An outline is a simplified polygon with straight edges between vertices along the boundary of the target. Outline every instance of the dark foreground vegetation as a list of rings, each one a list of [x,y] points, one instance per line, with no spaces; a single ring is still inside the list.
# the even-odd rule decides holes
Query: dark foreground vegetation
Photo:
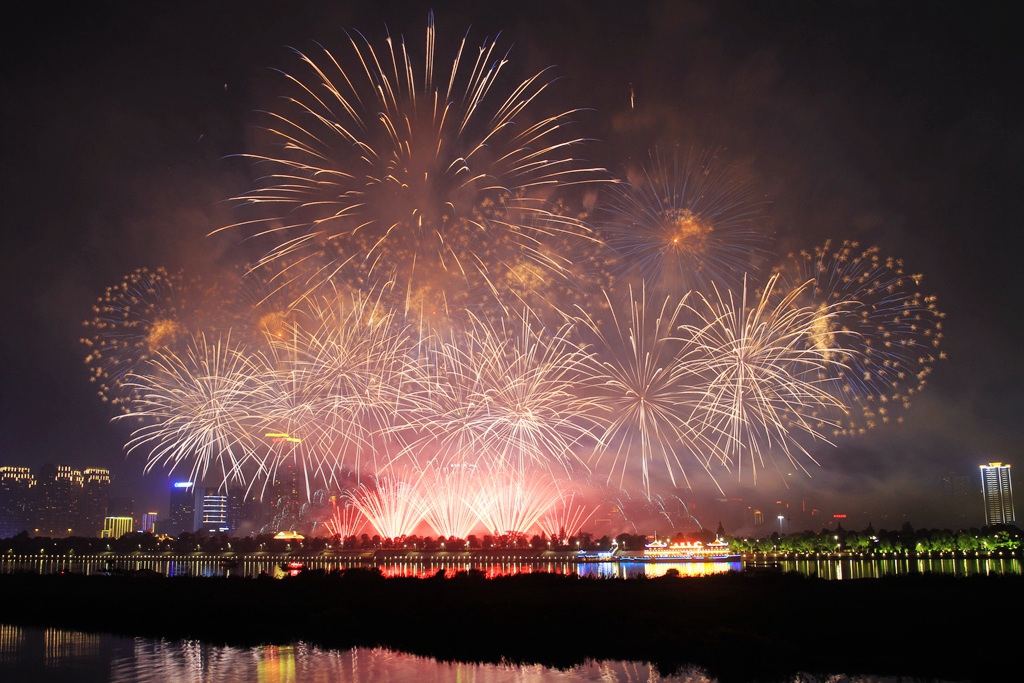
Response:
[[[489,579],[474,571],[425,579],[382,577],[376,570],[352,569],[341,572],[309,572],[279,580],[268,578],[167,578],[162,576],[0,575],[0,623],[177,639],[244,646],[301,641],[337,649],[380,646],[451,661],[537,663],[564,668],[590,659],[648,661],[667,674],[696,664],[721,681],[781,680],[799,672],[885,675],[979,681],[1003,679],[1006,662],[1003,637],[1019,632],[1019,606],[1024,603],[1024,576],[960,577],[924,574],[835,582],[784,573],[743,572],[697,578],[589,579],[553,574],[528,574]]]

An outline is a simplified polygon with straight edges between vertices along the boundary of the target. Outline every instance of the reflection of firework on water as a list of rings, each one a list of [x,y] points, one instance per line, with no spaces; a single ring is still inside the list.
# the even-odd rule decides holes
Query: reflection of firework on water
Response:
[[[489,39],[473,54],[462,39],[449,72],[435,71],[435,31],[432,16],[427,26],[425,61],[416,64],[404,39],[387,39],[381,49],[359,34],[349,35],[348,54],[340,59],[326,50],[317,55],[298,54],[303,73],[284,75],[289,91],[281,111],[269,114],[266,135],[278,147],[274,154],[249,156],[266,169],[258,187],[237,199],[242,205],[264,213],[234,227],[255,227],[258,235],[274,242],[263,263],[283,258],[315,261],[323,283],[341,274],[353,281],[396,280],[398,292],[413,291],[428,280],[449,287],[449,277],[472,291],[492,281],[509,254],[530,256],[544,269],[559,273],[569,263],[564,256],[549,258],[540,247],[550,238],[582,231],[579,221],[547,210],[544,202],[529,195],[593,178],[593,169],[581,169],[569,151],[583,140],[563,134],[572,112],[537,114],[551,81],[544,71],[506,90],[501,83],[506,58]]]
[[[609,479],[618,473],[620,486],[631,468],[639,465],[642,485],[649,493],[651,468],[656,461],[662,462],[674,486],[677,474],[686,480],[684,459],[694,458],[706,468],[708,454],[715,451],[715,444],[690,423],[689,417],[702,396],[687,384],[689,363],[676,331],[684,301],[672,305],[670,297],[651,302],[643,290],[637,295],[630,289],[626,303],[630,309],[625,317],[621,316],[609,299],[608,320],[601,320],[580,308],[582,324],[597,340],[592,372],[595,391],[593,401],[606,412],[595,458],[608,464]]]
[[[480,479],[476,465],[461,463],[453,463],[441,466],[432,461],[427,467],[422,480],[422,493],[425,500],[425,508],[424,517],[435,533],[445,537],[466,538],[478,523],[479,519],[471,504],[477,492]]]
[[[196,333],[194,310],[200,306],[201,290],[197,281],[187,281],[181,273],[171,274],[162,268],[153,269],[139,268],[127,276],[118,284],[107,288],[104,294],[93,307],[94,317],[84,323],[88,333],[81,340],[88,350],[85,362],[90,367],[91,381],[98,383],[101,398],[123,406],[126,399],[123,388],[128,376],[139,369],[146,359],[165,349],[179,349],[191,333]]]
[[[425,502],[421,494],[419,479],[407,480],[389,474],[377,478],[373,484],[364,483],[348,495],[353,505],[370,523],[382,538],[395,539],[411,535],[424,517]]]
[[[357,535],[361,530],[365,522],[364,518],[358,507],[352,503],[351,499],[346,498],[330,497],[331,507],[330,516],[325,519],[324,523],[331,535],[339,536],[343,540],[349,537]]]
[[[543,531],[553,539],[563,540],[577,535],[583,530],[583,526],[590,520],[598,509],[598,506],[588,505],[584,502],[576,502],[576,492],[572,491],[562,492],[559,499],[542,517],[540,524]]]
[[[935,361],[945,355],[939,351],[944,313],[938,310],[935,298],[919,291],[922,275],[907,273],[901,260],[882,257],[877,247],[861,248],[856,242],[844,241],[840,246],[828,242],[810,252],[804,251],[789,255],[786,264],[778,269],[794,284],[810,281],[811,285],[803,289],[794,303],[832,312],[819,321],[810,342],[824,354],[842,360],[841,364],[830,364],[828,368],[840,380],[841,399],[857,406],[857,419],[845,419],[837,426],[836,433],[854,433],[891,420],[894,409],[909,407],[910,398],[923,387]]]
[[[190,340],[184,353],[180,355],[161,349],[154,352],[143,371],[131,376],[128,385],[134,396],[123,418],[140,418],[144,424],[134,431],[126,447],[129,452],[141,448],[148,450],[147,472],[159,464],[169,466],[169,472],[186,463],[191,463],[191,481],[201,481],[212,467],[226,484],[233,481],[248,485],[253,481],[251,464],[256,463],[256,470],[266,472],[259,454],[261,420],[252,408],[260,387],[253,380],[255,369],[244,353],[227,338],[210,343],[203,334]]]
[[[562,497],[557,483],[545,472],[511,472],[501,467],[482,473],[480,484],[471,503],[473,509],[490,533],[495,536],[518,535],[527,534],[538,527],[541,519]]]
[[[543,467],[560,466],[569,470],[575,463],[575,445],[589,433],[583,415],[586,404],[577,391],[582,380],[587,353],[568,339],[568,327],[551,334],[530,320],[527,312],[520,318],[494,325],[475,318],[471,327],[465,334],[453,336],[438,345],[433,375],[428,381],[420,424],[426,435],[414,446],[418,449],[432,442],[443,457],[463,459],[468,454],[485,454],[490,466],[509,465],[520,471],[530,462]]]
[[[648,167],[640,169],[627,180],[610,188],[608,204],[602,208],[598,221],[607,234],[609,246],[621,256],[621,267],[641,277],[658,290],[681,294],[695,288],[705,289],[712,284],[736,285],[752,265],[752,260],[761,256],[766,243],[765,235],[756,227],[757,210],[749,188],[734,179],[728,169],[718,169],[713,153],[682,160],[675,154],[671,161],[664,160],[655,152]]]
[[[825,440],[820,430],[823,425],[816,416],[828,409],[843,410],[842,404],[830,392],[832,381],[827,378],[829,368],[841,362],[807,343],[819,327],[822,318],[832,313],[794,305],[803,288],[796,288],[774,304],[773,290],[778,277],[773,275],[760,298],[749,292],[745,282],[741,294],[715,292],[712,298],[699,295],[685,305],[699,322],[682,326],[696,359],[693,369],[698,380],[695,386],[702,392],[696,414],[706,432],[717,444],[715,455],[725,467],[735,466],[741,475],[743,460],[749,460],[754,480],[773,449],[784,453],[794,465],[804,469],[796,457],[801,454],[814,461],[796,437],[802,435]]]

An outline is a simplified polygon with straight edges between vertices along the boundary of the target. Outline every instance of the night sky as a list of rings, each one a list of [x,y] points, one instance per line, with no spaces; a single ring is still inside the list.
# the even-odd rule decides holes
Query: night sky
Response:
[[[165,473],[142,474],[143,458],[122,451],[129,428],[109,421],[116,411],[98,400],[83,362],[82,325],[98,295],[136,267],[163,267],[201,272],[237,255],[237,235],[205,236],[234,219],[227,199],[250,188],[254,171],[235,155],[251,151],[257,110],[273,106],[280,81],[272,69],[296,65],[288,48],[343,47],[344,29],[358,28],[376,45],[388,31],[420,41],[429,9],[435,9],[440,44],[450,46],[470,29],[470,45],[501,32],[500,44],[510,50],[509,73],[521,80],[550,65],[560,77],[553,89],[562,107],[579,107],[578,133],[594,139],[577,154],[616,173],[652,149],[715,150],[758,192],[777,253],[848,238],[903,259],[946,313],[942,360],[902,423],[814,448],[821,467],[792,478],[791,489],[722,480],[728,494],[752,501],[805,500],[824,509],[863,514],[877,526],[981,525],[980,494],[973,517],[954,517],[941,499],[942,477],[952,470],[977,479],[977,465],[997,459],[1024,468],[1021,285],[1024,122],[1024,51],[1009,6],[916,2],[655,3],[529,2],[484,9],[482,3],[350,2],[187,2],[183,3],[77,3],[71,8],[33,4],[4,22],[0,68],[0,224],[3,228],[0,465],[63,464],[108,467],[115,473],[113,494],[136,498],[136,512],[167,509]]]

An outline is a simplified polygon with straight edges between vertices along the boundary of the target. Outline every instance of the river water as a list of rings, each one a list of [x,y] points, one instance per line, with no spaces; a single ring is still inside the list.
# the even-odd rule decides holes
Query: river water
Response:
[[[27,628],[0,624],[0,681],[7,683],[232,683],[455,683],[536,683],[582,681],[657,683],[715,683],[701,668],[692,668],[667,677],[645,663],[612,661],[591,662],[565,670],[534,665],[446,663],[380,648],[337,651],[322,649],[299,642],[285,645],[246,648],[208,645],[195,641],[178,641],[123,637],[52,629]],[[926,683],[925,679],[835,675],[826,677],[799,675],[792,677],[793,683],[844,683]]]
[[[42,574],[67,573],[91,574],[146,571],[171,576],[257,576],[262,573],[273,574],[288,570],[289,562],[297,565],[292,571],[311,570],[342,570],[354,567],[378,567],[385,576],[430,576],[443,569],[449,576],[458,571],[478,570],[490,577],[531,572],[574,573],[588,577],[604,578],[657,577],[675,569],[681,576],[701,576],[732,571],[746,571],[767,568],[798,572],[805,575],[837,580],[915,573],[940,573],[961,576],[1022,573],[1019,558],[996,556],[982,558],[946,557],[910,558],[899,556],[868,558],[848,557],[841,558],[821,557],[788,558],[770,555],[729,562],[683,562],[679,563],[539,561],[528,556],[492,558],[478,557],[470,561],[463,559],[440,559],[426,555],[410,559],[366,560],[322,556],[302,557],[259,555],[229,558],[213,555],[178,556],[130,554],[102,556],[0,556],[0,573],[29,572]]]

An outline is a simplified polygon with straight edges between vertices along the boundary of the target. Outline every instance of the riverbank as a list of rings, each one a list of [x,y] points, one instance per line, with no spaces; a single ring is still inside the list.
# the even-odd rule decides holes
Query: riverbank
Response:
[[[196,639],[218,644],[247,645],[301,641],[336,649],[382,646],[445,660],[484,662],[512,661],[566,667],[592,659],[648,661],[667,673],[689,665],[701,666],[720,681],[780,680],[797,672],[887,675],[950,680],[1001,680],[1004,658],[986,654],[994,645],[990,633],[1017,633],[1019,616],[1008,606],[1022,604],[1024,580],[1021,576],[953,577],[927,574],[840,582],[776,573],[736,573],[698,578],[594,580],[551,574],[534,574],[485,579],[471,572],[429,579],[383,578],[373,571],[351,570],[335,575],[308,572],[286,580],[229,578],[168,578],[160,576],[0,575],[0,623],[177,639]]]

